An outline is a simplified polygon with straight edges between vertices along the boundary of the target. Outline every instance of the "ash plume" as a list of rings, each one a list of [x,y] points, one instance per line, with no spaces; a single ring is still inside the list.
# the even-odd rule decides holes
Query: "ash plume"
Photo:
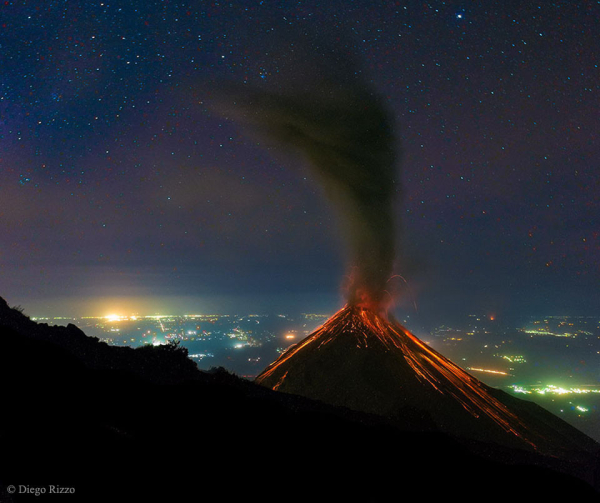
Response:
[[[349,262],[348,303],[363,305],[378,311],[382,310],[389,296],[386,292],[386,283],[391,276],[395,257],[395,221],[393,212],[394,202],[399,190],[397,178],[394,126],[391,114],[374,88],[365,79],[356,61],[340,51],[330,49],[305,51],[299,59],[297,46],[295,61],[299,63],[293,70],[293,79],[276,90],[227,85],[221,87],[220,94],[234,99],[236,108],[244,114],[242,118],[253,131],[261,133],[277,144],[287,149],[293,148],[302,153],[338,211],[343,232],[346,238]]]

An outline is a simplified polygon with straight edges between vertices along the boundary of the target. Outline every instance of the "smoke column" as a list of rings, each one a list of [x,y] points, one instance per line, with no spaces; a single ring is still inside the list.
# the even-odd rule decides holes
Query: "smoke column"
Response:
[[[277,92],[244,86],[221,86],[220,93],[234,99],[235,106],[245,114],[242,119],[255,132],[259,132],[286,149],[292,147],[303,154],[331,200],[338,209],[349,252],[349,269],[348,302],[380,311],[384,309],[389,296],[385,291],[386,283],[391,276],[395,255],[395,224],[393,212],[394,201],[399,189],[397,181],[395,142],[392,117],[376,92],[361,75],[358,65],[347,55],[328,49],[323,51],[304,53],[299,66],[294,69],[294,75],[301,81],[279,86]]]

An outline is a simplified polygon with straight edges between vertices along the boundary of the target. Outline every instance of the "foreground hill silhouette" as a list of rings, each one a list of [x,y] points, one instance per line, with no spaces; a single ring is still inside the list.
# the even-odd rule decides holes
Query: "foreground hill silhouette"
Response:
[[[489,443],[482,449],[471,449],[475,442],[466,442],[441,430],[422,431],[408,430],[382,416],[338,407],[287,393],[276,392],[220,370],[202,373],[188,357],[185,350],[175,346],[149,347],[137,349],[113,347],[87,336],[74,326],[56,327],[35,323],[0,299],[0,369],[3,392],[0,427],[0,501],[42,501],[41,496],[8,493],[9,486],[46,487],[53,485],[75,488],[75,495],[43,495],[43,500],[78,501],[204,501],[218,498],[223,501],[284,499],[290,501],[388,501],[418,494],[428,501],[450,496],[558,498],[562,496],[598,498],[594,487],[595,456],[580,453],[579,462]]]

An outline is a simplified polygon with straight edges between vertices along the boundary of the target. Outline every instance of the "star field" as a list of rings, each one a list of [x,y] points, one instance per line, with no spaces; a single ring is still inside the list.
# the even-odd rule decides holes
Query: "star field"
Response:
[[[300,157],[271,148],[244,130],[232,117],[214,111],[212,90],[224,80],[276,90],[310,86],[310,76],[281,50],[295,43],[291,34],[320,33],[339,41],[362,62],[365,75],[385,98],[397,121],[403,198],[398,201],[400,257],[397,271],[409,281],[424,317],[455,310],[590,312],[598,307],[600,272],[599,198],[600,180],[598,129],[599,92],[598,45],[600,2],[495,2],[272,2],[70,1],[20,2],[7,0],[0,5],[0,145],[0,295],[30,311],[67,308],[75,298],[153,296],[244,300],[264,296],[264,308],[275,298],[281,307],[304,300],[315,310],[328,295],[336,302],[345,259],[335,214]],[[307,36],[316,55],[325,50],[318,40]]]

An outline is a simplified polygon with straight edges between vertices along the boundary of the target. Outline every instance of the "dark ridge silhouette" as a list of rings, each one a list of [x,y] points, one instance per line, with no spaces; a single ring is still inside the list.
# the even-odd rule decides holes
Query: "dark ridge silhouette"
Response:
[[[109,346],[84,334],[74,326],[58,327],[35,323],[0,299],[0,376],[3,386],[0,426],[0,502],[42,501],[32,494],[9,494],[8,487],[74,487],[74,495],[44,495],[43,499],[67,501],[202,501],[209,500],[236,501],[280,498],[290,501],[388,501],[408,497],[417,492],[429,501],[444,497],[477,494],[509,499],[579,497],[598,498],[593,480],[585,479],[564,460],[489,443],[476,455],[469,445],[439,429],[432,431],[407,430],[385,417],[331,405],[286,393],[280,393],[239,378],[222,369],[202,373],[186,356],[185,350],[178,347],[133,349]],[[418,424],[421,418],[407,418],[407,426]]]

